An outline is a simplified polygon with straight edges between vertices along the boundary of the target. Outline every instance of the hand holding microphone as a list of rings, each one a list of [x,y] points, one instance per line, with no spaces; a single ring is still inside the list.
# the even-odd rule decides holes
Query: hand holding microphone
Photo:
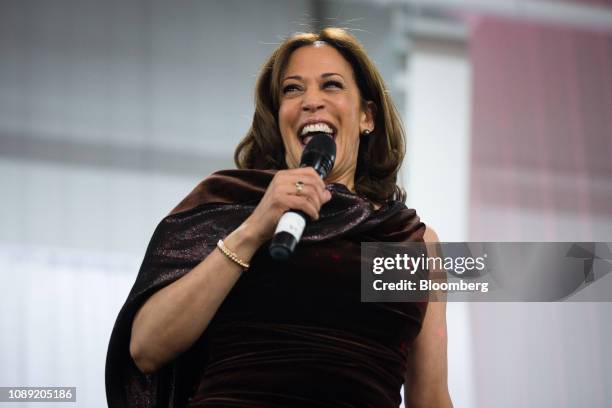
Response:
[[[270,245],[270,254],[274,260],[287,260],[291,255],[300,239],[307,222],[307,217],[305,213],[297,209],[292,209],[283,214],[278,223],[274,236]],[[323,180],[331,170],[335,160],[336,148],[334,140],[325,133],[318,132],[313,135],[311,139],[304,149],[301,159],[300,167],[312,167]],[[304,186],[304,182],[299,180],[295,183],[297,196],[302,193]]]
[[[335,142],[325,133],[314,135],[303,151],[301,161],[300,168],[291,169],[278,171],[273,178],[259,204],[241,227],[251,239],[253,247],[258,247],[273,237],[280,219],[291,210],[297,210],[303,219],[317,219],[321,206],[331,199],[331,193],[326,189],[323,179],[331,170],[335,157]],[[278,252],[290,254],[292,249],[287,252],[281,248]],[[294,236],[296,244],[300,240]],[[295,217],[294,214],[287,217]],[[300,237],[303,229],[299,232]],[[288,225],[284,223],[280,225]]]

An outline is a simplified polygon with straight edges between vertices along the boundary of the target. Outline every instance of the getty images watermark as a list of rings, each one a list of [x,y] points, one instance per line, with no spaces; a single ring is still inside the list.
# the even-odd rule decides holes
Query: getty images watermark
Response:
[[[362,243],[361,282],[361,300],[367,302],[453,301],[612,301],[612,244],[585,242],[570,243],[516,242],[484,243],[480,242],[427,244],[421,243],[372,243]]]

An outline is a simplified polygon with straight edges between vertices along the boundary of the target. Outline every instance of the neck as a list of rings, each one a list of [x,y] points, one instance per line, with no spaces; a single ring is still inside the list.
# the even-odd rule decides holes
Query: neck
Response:
[[[355,169],[350,169],[352,170],[347,171],[342,174],[336,174],[332,171],[329,177],[325,179],[325,182],[330,183],[336,183],[343,184],[350,191],[354,193],[356,192],[355,190],[354,183]]]
[[[335,178],[331,178],[325,179],[326,183],[337,183],[342,184],[347,187],[348,190],[356,194],[355,188],[354,185],[354,173],[352,177]],[[366,201],[370,202],[374,209],[377,210],[381,207],[381,205],[372,201],[368,199]]]

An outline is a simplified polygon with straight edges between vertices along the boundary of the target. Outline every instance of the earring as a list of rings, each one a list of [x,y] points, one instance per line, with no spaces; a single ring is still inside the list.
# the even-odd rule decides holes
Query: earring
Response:
[[[363,130],[362,134],[365,136],[367,136],[372,132],[368,129],[364,129],[366,130]]]

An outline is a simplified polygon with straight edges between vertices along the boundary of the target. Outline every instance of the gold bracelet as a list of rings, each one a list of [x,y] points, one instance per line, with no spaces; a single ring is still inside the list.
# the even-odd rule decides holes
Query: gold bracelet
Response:
[[[247,263],[243,261],[233,252],[226,247],[223,241],[223,240],[220,239],[217,244],[217,246],[222,253],[229,259],[235,263],[239,265],[245,270],[249,269],[250,265]]]

